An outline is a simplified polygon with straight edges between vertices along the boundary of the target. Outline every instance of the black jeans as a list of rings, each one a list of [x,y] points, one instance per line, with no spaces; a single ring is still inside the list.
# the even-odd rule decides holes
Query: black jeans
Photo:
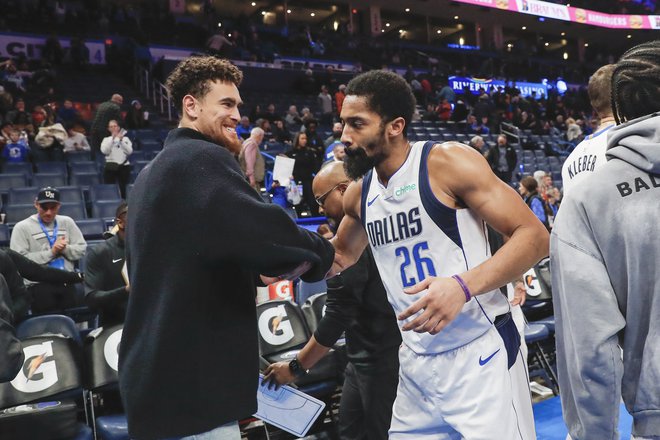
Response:
[[[118,183],[122,199],[126,199],[126,187],[130,181],[131,173],[131,165],[120,165],[116,170],[112,170],[108,168],[104,168],[104,183],[109,184]]]
[[[339,420],[339,435],[341,440],[356,440],[360,439],[377,440],[386,440],[391,422],[393,404],[396,394],[398,383],[398,364],[381,372],[365,374],[359,371],[350,361],[345,369],[345,376],[340,403]]]

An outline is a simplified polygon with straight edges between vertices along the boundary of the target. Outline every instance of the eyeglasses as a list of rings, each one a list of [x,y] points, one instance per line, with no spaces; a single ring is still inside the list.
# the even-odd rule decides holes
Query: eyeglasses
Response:
[[[341,185],[347,184],[349,182],[345,181],[343,181],[338,183],[329,190],[322,195],[318,197],[315,198],[315,200],[320,207],[323,207],[324,203],[326,199],[329,195],[331,193]]]

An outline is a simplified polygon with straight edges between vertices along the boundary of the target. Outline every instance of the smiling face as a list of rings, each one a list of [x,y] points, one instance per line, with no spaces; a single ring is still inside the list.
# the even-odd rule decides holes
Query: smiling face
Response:
[[[349,171],[349,177],[354,179],[361,176],[382,161],[385,157],[385,145],[387,141],[385,134],[385,125],[381,117],[376,113],[369,109],[366,98],[353,95],[349,95],[345,98],[341,113],[341,118],[344,122],[344,126],[341,141],[345,146],[345,158]]]
[[[240,153],[242,144],[236,133],[236,127],[240,119],[240,115],[238,107],[242,102],[238,89],[234,83],[216,81],[210,83],[210,91],[199,100],[190,95],[186,95],[183,100],[184,109],[191,120],[191,127],[209,137],[216,143],[225,147],[231,152],[236,154]]]

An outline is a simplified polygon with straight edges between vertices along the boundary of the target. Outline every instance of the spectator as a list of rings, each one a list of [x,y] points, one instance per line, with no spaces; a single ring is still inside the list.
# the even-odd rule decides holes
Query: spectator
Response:
[[[451,117],[452,110],[451,105],[447,99],[443,99],[439,105],[437,106],[435,110],[437,114],[440,121],[445,122],[449,121]]]
[[[484,155],[494,173],[507,184],[511,182],[512,173],[517,162],[517,154],[512,146],[509,145],[506,135],[502,134],[497,137],[497,145],[487,150]]]
[[[38,213],[17,223],[14,228],[11,237],[10,248],[37,263],[72,272],[74,268],[74,264],[83,257],[87,245],[80,230],[73,220],[69,216],[58,215],[60,207],[60,193],[56,188],[46,187],[39,191],[35,200],[35,207]],[[70,285],[66,286],[56,285],[49,283],[29,284],[28,290],[33,299],[32,308],[33,313],[56,312],[61,312],[65,309],[77,306],[75,287]]]
[[[305,125],[305,131],[304,131],[307,135],[307,147],[315,153],[319,167],[323,160],[325,151],[324,144],[317,130],[318,128],[318,124],[316,120],[309,120]]]
[[[126,135],[126,130],[120,127],[118,121],[114,120],[110,120],[108,124],[108,129],[110,136],[104,138],[101,144],[100,152],[106,156],[103,176],[104,178],[104,183],[110,184],[117,183],[119,186],[122,198],[126,199],[126,186],[130,180],[131,168],[129,158],[133,151],[131,140]]]
[[[91,125],[90,134],[90,142],[92,149],[92,155],[94,158],[100,149],[101,143],[107,135],[107,129],[108,125],[111,120],[117,121],[121,121],[121,106],[123,102],[123,97],[119,94],[113,94],[110,100],[100,104],[97,110],[93,121]]]
[[[51,161],[64,161],[64,152],[63,154],[64,142],[67,137],[67,133],[62,124],[57,123],[49,126],[40,127],[35,139],[36,146],[32,150],[35,160],[40,162]]]
[[[341,114],[341,110],[345,96],[345,92],[346,86],[345,84],[340,84],[337,91],[334,96],[335,100],[335,104],[337,111],[337,115]]]
[[[303,198],[307,206],[314,216],[318,215],[318,208],[312,190],[312,185],[313,175],[318,169],[316,154],[308,146],[308,138],[306,133],[298,133],[293,144],[293,148],[285,153],[285,155],[295,160],[293,175],[294,179],[302,184],[303,188]],[[299,213],[303,210],[301,206]]]
[[[57,122],[61,123],[63,126],[68,127],[81,122],[81,117],[78,111],[74,107],[73,102],[69,99],[65,99],[61,108],[58,109],[57,114]]]
[[[266,119],[272,124],[273,124],[275,120],[281,118],[277,115],[275,105],[272,103],[267,106],[267,107],[266,113],[259,116]]]
[[[91,148],[85,135],[81,133],[72,127],[68,131],[68,138],[64,140],[64,147],[63,152],[66,154],[70,153],[74,153],[86,151],[90,151]]]
[[[326,153],[328,152],[327,149],[330,145],[340,141],[343,130],[343,126],[341,122],[334,122],[331,135],[326,138],[324,142],[324,146],[326,149]]]
[[[20,163],[27,162],[29,153],[29,148],[19,141],[20,137],[20,133],[17,129],[13,129],[10,133],[10,142],[6,144],[2,152],[3,162],[12,163]]]
[[[288,130],[284,126],[284,121],[280,118],[274,120],[271,133],[271,138],[270,140],[278,143],[283,145],[292,143],[292,139],[291,135]]]
[[[85,268],[85,300],[89,307],[99,312],[101,326],[110,326],[124,322],[128,297],[130,289],[121,273],[125,263],[125,240],[128,206],[126,202],[121,202],[116,210],[115,219],[116,233],[102,243],[91,248],[87,253]]]
[[[566,139],[570,142],[574,142],[579,141],[582,136],[582,130],[576,122],[576,120],[572,118],[568,118],[566,121]]]
[[[258,127],[252,129],[249,139],[244,140],[239,157],[239,162],[241,167],[252,187],[259,192],[265,176],[265,162],[258,147],[262,143],[264,136],[264,131]]]
[[[207,40],[206,45],[208,53],[213,55],[224,56],[228,53],[228,48],[234,47],[234,43],[227,39],[223,30],[219,30],[218,32],[213,35]]]
[[[469,140],[469,145],[483,155],[484,153],[483,149],[485,145],[485,142],[482,137],[477,135],[477,136],[472,137],[470,141]]]
[[[336,142],[330,146],[327,151],[324,162],[322,166],[323,167],[329,163],[336,162],[343,162],[345,158],[346,154],[345,149],[345,145],[340,142]]]
[[[21,131],[25,130],[30,136],[34,136],[35,132],[35,129],[31,114],[25,111],[25,103],[23,99],[20,98],[15,101],[14,109],[8,112],[5,117],[5,121],[13,124],[15,128]]]
[[[125,121],[127,129],[140,129],[144,128],[148,126],[148,118],[149,114],[144,109],[140,101],[138,100],[133,100],[129,109],[126,115],[126,121]]]
[[[286,188],[282,186],[278,180],[273,180],[271,187],[268,192],[272,195],[272,203],[282,207],[283,208],[287,209],[289,206],[287,199],[287,192]]]
[[[544,201],[537,191],[538,182],[532,176],[526,176],[520,181],[518,190],[527,205],[541,222],[545,225],[547,229],[550,229]]]
[[[251,134],[251,130],[253,129],[248,116],[242,116],[239,124],[236,128],[236,132],[241,139],[245,140],[249,138]]]
[[[285,119],[286,129],[291,133],[298,133],[302,124],[302,119],[299,114],[295,105],[291,105],[286,115],[285,114]]]
[[[317,98],[319,107],[321,111],[321,117],[320,122],[327,125],[331,124],[333,119],[333,113],[332,98],[328,90],[327,86],[323,85],[319,94]]]

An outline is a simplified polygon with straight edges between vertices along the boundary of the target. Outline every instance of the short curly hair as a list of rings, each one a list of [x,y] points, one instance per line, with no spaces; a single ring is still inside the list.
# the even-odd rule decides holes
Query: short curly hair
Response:
[[[243,75],[241,71],[227,60],[218,58],[211,56],[204,56],[202,57],[190,57],[180,62],[171,73],[167,79],[166,84],[177,110],[181,111],[183,97],[189,94],[198,99],[202,99],[210,90],[210,82],[218,81],[235,84],[238,87],[242,81]]]
[[[392,72],[380,70],[372,70],[357,76],[349,82],[345,91],[346,95],[353,95],[366,98],[368,108],[378,114],[385,123],[392,121],[398,117],[402,117],[406,121],[403,133],[406,138],[407,130],[411,123],[415,109],[416,101],[411,88],[401,76]]]

